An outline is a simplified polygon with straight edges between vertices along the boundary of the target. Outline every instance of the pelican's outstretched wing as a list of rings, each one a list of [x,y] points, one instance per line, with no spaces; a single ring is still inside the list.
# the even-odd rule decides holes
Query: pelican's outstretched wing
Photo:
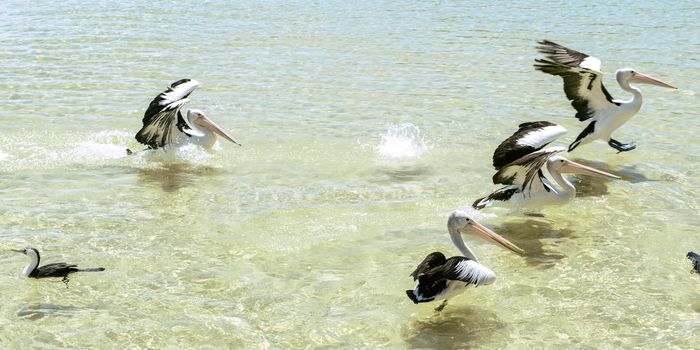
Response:
[[[564,92],[577,112],[576,116],[581,122],[589,119],[598,120],[605,116],[608,110],[619,105],[608,92],[602,83],[601,61],[594,57],[565,47],[550,41],[546,40],[539,42],[538,51],[546,55],[546,59],[536,59],[535,69],[553,75],[561,76],[564,81]]]
[[[551,156],[563,150],[559,147],[543,148],[548,144],[565,134],[567,130],[561,126],[547,121],[521,123],[518,130],[500,144],[494,152],[493,159],[493,165],[498,172],[492,178],[494,184],[513,185],[507,189],[517,188],[525,194],[534,188],[542,188],[547,191],[551,191],[551,187],[540,169]],[[512,190],[508,194],[513,195]]]
[[[541,188],[548,192],[552,191],[552,187],[544,175],[541,169],[547,162],[549,158],[557,153],[564,151],[565,149],[561,147],[550,147],[528,154],[513,162],[501,168],[492,178],[494,184],[512,185],[519,187],[521,191],[525,194],[529,193],[534,188],[536,189]]]
[[[518,130],[499,145],[495,151],[493,157],[493,165],[496,170],[500,170],[503,167],[531,153],[538,151],[567,132],[565,128],[559,125],[545,121],[521,123]]]
[[[172,143],[174,135],[180,131],[190,135],[200,134],[199,132],[192,130],[192,128],[180,112],[181,107],[190,100],[187,98],[200,84],[195,80],[187,79],[183,79],[173,83],[168,89],[158,95],[150,104],[144,115],[142,128],[136,135],[136,140],[154,149],[168,145]]]

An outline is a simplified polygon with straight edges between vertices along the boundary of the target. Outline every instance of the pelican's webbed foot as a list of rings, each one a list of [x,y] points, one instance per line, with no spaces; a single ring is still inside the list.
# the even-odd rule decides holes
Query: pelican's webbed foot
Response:
[[[630,151],[635,150],[636,146],[634,142],[632,142],[625,144],[611,138],[608,142],[609,146],[610,146],[618,151],[618,153]]]
[[[447,304],[447,299],[445,299],[439,306],[434,309],[435,311],[439,313],[440,312],[444,309]]]

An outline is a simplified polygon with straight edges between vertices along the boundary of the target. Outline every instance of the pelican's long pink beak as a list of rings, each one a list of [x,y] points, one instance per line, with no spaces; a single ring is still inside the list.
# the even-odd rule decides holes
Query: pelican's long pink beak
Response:
[[[637,72],[634,72],[633,74],[636,82],[641,83],[649,84],[673,89],[677,89],[677,88],[671,85],[645,74]]]
[[[508,240],[482,225],[472,219],[469,226],[466,227],[480,237],[503,248],[510,250],[518,254],[523,254],[524,252],[522,249]]]
[[[562,167],[562,172],[571,173],[582,174],[601,177],[606,177],[614,179],[620,179],[621,177],[590,167],[568,160],[565,160],[565,164]]]
[[[229,134],[210,119],[207,117],[202,115],[197,121],[200,125],[208,129],[226,139],[240,146],[242,145],[238,142]]]

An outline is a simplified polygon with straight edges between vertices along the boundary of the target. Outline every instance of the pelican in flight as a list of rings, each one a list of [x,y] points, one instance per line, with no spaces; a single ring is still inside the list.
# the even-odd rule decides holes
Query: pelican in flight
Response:
[[[411,274],[416,284],[413,290],[406,290],[407,295],[415,304],[444,299],[443,303],[434,310],[441,311],[447,303],[447,299],[462,293],[469,285],[477,286],[490,284],[494,282],[496,277],[492,271],[479,263],[475,255],[463,241],[460,233],[470,233],[479,236],[487,241],[522,255],[524,251],[511,242],[475,221],[466,213],[462,211],[454,211],[449,217],[447,225],[452,242],[463,255],[446,258],[442,252],[431,252]]]
[[[500,144],[495,151],[493,157],[493,165],[497,172],[492,178],[494,184],[506,185],[485,197],[477,199],[472,206],[476,209],[481,209],[495,203],[525,207],[537,207],[553,204],[563,204],[574,198],[576,194],[576,189],[561,173],[569,173],[581,174],[619,179],[620,177],[571,161],[557,154],[566,150],[562,147],[544,147],[567,132],[562,126],[545,121],[523,123],[519,125],[519,130]],[[555,186],[544,174],[542,168],[545,164],[549,173],[559,187]]]
[[[546,55],[546,59],[536,59],[535,69],[553,75],[562,76],[564,83],[564,90],[572,106],[577,110],[576,117],[581,122],[591,120],[588,125],[568,147],[569,152],[596,139],[607,141],[610,146],[620,152],[630,151],[636,148],[633,142],[625,144],[612,138],[612,133],[636,114],[640,110],[642,103],[642,97],[641,90],[630,83],[649,84],[674,89],[676,88],[651,76],[638,72],[631,68],[623,68],[616,71],[615,76],[620,88],[632,94],[632,98],[626,101],[614,99],[608,92],[602,82],[601,61],[594,57],[565,47],[550,41],[545,40],[540,42],[537,48],[540,52]]]
[[[78,269],[76,265],[64,263],[53,263],[44,265],[39,268],[40,256],[39,251],[31,246],[24,249],[14,250],[11,251],[26,254],[30,259],[29,264],[23,269],[22,273],[25,277],[36,278],[61,277],[63,282],[67,284],[69,280],[67,275],[78,272],[98,272],[106,270],[101,267],[96,268]]]
[[[171,84],[169,88],[157,96],[150,104],[144,115],[142,128],[135,136],[136,140],[152,149],[162,148],[174,144],[180,144],[191,142],[206,148],[212,147],[216,141],[218,135],[240,146],[240,143],[205,115],[201,110],[189,109],[185,118],[181,111],[182,106],[189,101],[189,95],[200,85],[196,80],[188,79],[182,79]]]

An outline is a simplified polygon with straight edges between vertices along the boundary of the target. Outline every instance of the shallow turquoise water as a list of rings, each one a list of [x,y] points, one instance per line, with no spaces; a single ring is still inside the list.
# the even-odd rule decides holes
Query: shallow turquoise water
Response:
[[[698,8],[694,2],[599,4],[513,3],[507,7],[486,3],[311,3],[241,2],[88,4],[84,2],[36,3],[0,2],[2,129],[0,136],[0,250],[35,245],[46,262],[63,261],[106,267],[105,273],[75,276],[67,290],[60,282],[25,280],[19,273],[27,260],[12,253],[0,254],[0,343],[3,348],[440,348],[693,348],[700,339],[699,281],[684,256],[690,250],[700,250],[697,119],[700,70]],[[582,126],[573,118],[558,79],[533,71],[534,43],[545,37],[601,58],[611,94],[626,97],[610,78],[616,68],[630,66],[680,87],[674,91],[644,85],[645,104],[639,114],[615,134],[621,141],[637,140],[638,150],[618,156],[603,143],[587,145],[570,156],[624,176],[621,182],[578,182],[579,198],[565,207],[545,209],[545,218],[526,217],[492,209],[481,221],[528,251],[523,258],[479,241],[467,240],[481,260],[499,276],[495,285],[471,290],[452,301],[440,316],[428,305],[414,306],[402,292],[414,285],[407,274],[427,253],[437,250],[457,255],[446,236],[446,214],[492,190],[490,152],[523,121],[551,120],[571,130],[560,144],[570,143]],[[169,155],[122,156],[123,147],[139,148],[133,137],[148,102],[168,84],[185,76],[202,82],[188,107],[201,109],[245,144],[241,147],[222,142],[212,154],[189,146]]]

